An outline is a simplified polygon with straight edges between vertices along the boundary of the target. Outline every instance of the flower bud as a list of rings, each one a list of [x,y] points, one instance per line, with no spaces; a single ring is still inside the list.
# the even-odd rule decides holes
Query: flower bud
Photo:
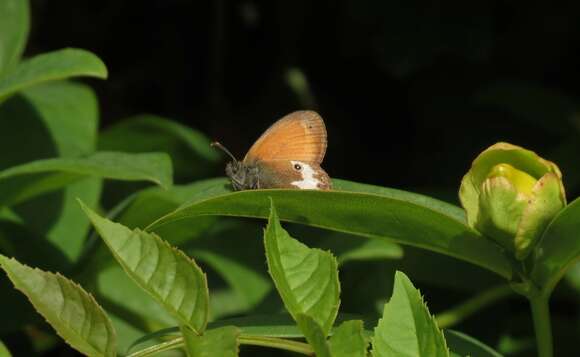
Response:
[[[459,194],[461,202],[466,212],[469,225],[515,254],[517,259],[524,259],[530,252],[550,221],[566,204],[564,189],[558,167],[553,163],[543,159],[531,151],[508,143],[497,143],[484,151],[475,159],[470,170],[463,178]]]

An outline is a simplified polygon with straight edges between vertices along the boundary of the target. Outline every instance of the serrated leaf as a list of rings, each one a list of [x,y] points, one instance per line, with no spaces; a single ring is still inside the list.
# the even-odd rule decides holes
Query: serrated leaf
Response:
[[[81,202],[81,206],[107,245],[118,262],[129,276],[143,289],[149,293],[156,300],[175,318],[182,324],[189,327],[200,335],[207,325],[209,297],[206,276],[193,260],[177,249],[171,246],[157,235],[144,232],[139,229],[131,230],[124,226],[101,217],[95,213]]]
[[[42,54],[26,60],[20,63],[0,79],[0,102],[19,91],[25,88],[48,81],[59,80],[79,76],[89,76],[99,78],[107,78],[107,70],[104,64],[97,56],[90,52],[80,49],[68,48],[60,50]]]
[[[442,333],[425,305],[419,292],[402,272],[396,271],[395,276],[395,282],[392,296],[389,302],[385,305],[383,315],[375,329],[375,334],[372,340],[372,353],[374,357],[387,357],[394,356],[399,357],[403,356],[414,357],[430,356],[435,357],[448,357],[449,353]]]
[[[20,203],[38,195],[56,190],[86,177],[100,177],[120,180],[135,181],[150,181],[164,187],[170,186],[172,182],[171,160],[165,153],[153,153],[133,154],[110,152],[100,152],[83,158],[59,158],[40,160],[35,161],[0,171],[0,206]]]
[[[227,326],[216,329],[206,331],[202,336],[192,336],[189,355],[195,357],[214,357],[218,356],[223,357],[237,357],[239,348],[237,339],[240,333],[236,327],[232,326]]]
[[[214,189],[206,192],[150,225],[147,230],[155,230],[168,223],[204,215],[220,215],[265,218],[269,216],[268,210],[270,196],[276,203],[282,220],[289,221],[374,239],[384,239],[441,253],[473,263],[509,279],[512,274],[512,267],[500,248],[467,226],[460,208],[428,197],[402,191],[333,179],[335,190],[329,191],[301,190],[252,190],[231,192],[225,179],[220,182],[216,180]]]
[[[36,309],[52,326],[61,337],[74,348],[87,355],[94,356],[116,356],[115,332],[109,319],[104,311],[91,296],[78,285],[62,276],[26,266],[13,259],[0,255],[0,265],[18,290],[25,294]]]
[[[331,353],[333,357],[367,357],[368,342],[363,333],[364,328],[363,321],[359,320],[344,321],[342,324],[335,329],[329,341]]]
[[[3,34],[0,38],[0,78],[2,73],[9,69],[18,62],[25,47],[29,31],[29,0],[0,0],[0,34]]]
[[[289,313],[296,319],[298,315],[305,315],[313,319],[322,329],[322,333],[326,336],[332,327],[338,311],[340,289],[336,259],[330,253],[317,249],[312,249],[292,238],[280,225],[273,201],[271,201],[271,211],[269,221],[264,236],[264,241],[269,272],[284,303]]]

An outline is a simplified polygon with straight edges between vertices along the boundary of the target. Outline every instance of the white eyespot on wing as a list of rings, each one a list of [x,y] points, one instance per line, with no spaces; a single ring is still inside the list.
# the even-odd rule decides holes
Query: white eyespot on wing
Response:
[[[298,181],[291,182],[291,184],[301,189],[319,189],[319,184],[323,184],[319,179],[315,178],[315,170],[309,165],[305,163],[298,161],[291,161],[292,166],[300,165],[301,169],[300,174],[302,175],[302,179]]]

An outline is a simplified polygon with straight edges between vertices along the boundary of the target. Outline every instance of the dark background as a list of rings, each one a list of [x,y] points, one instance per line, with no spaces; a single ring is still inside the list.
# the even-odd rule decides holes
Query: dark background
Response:
[[[190,126],[223,143],[240,158],[263,131],[278,118],[297,109],[315,109],[324,117],[329,135],[329,146],[323,166],[332,177],[420,192],[456,203],[460,180],[477,154],[499,140],[524,146],[557,163],[563,171],[569,201],[580,195],[580,118],[579,114],[580,2],[551,7],[522,1],[355,1],[214,1],[172,0],[120,1],[32,0],[32,30],[26,54],[30,56],[66,47],[89,49],[104,60],[110,72],[108,81],[86,80],[97,92],[100,101],[102,129],[136,114],[148,113],[160,115]],[[532,327],[528,307],[522,299],[507,299],[463,323],[457,328],[495,346],[502,345],[498,336],[504,331],[526,337],[522,356],[533,354]],[[578,327],[577,292],[564,286],[558,290],[552,307],[555,341],[560,351],[576,350]],[[438,281],[431,281],[433,274],[419,283],[432,311],[440,311],[454,301],[463,301],[478,289],[479,275],[461,270],[476,287],[461,295],[446,287],[456,282],[444,281],[451,271],[442,271]],[[419,281],[421,274],[412,270],[424,264],[423,271],[456,270],[450,258],[428,255],[405,248],[405,261],[398,267]],[[378,263],[368,263],[341,275],[344,292],[376,289],[376,280],[365,287],[358,281],[370,270],[378,275],[389,270]],[[355,311],[368,302],[365,296],[361,302],[344,297],[343,306]],[[297,77],[305,79],[306,89],[291,84]],[[220,167],[212,175],[224,175]]]
[[[108,81],[91,81],[100,98],[102,127],[136,114],[151,113],[170,117],[221,141],[240,158],[265,128],[289,111],[306,108],[317,109],[326,121],[329,134],[329,146],[324,165],[331,176],[428,193],[456,201],[456,188],[475,155],[498,140],[524,146],[561,165],[570,196],[575,198],[580,176],[577,162],[579,122],[576,111],[579,79],[578,64],[580,45],[579,3],[553,8],[521,1],[426,2],[422,1],[204,1],[180,0],[116,1],[36,0],[33,4],[33,28],[27,54],[31,55],[68,46],[88,49],[101,57],[110,69]],[[310,96],[292,89],[286,77],[291,69],[300,71],[307,80]]]

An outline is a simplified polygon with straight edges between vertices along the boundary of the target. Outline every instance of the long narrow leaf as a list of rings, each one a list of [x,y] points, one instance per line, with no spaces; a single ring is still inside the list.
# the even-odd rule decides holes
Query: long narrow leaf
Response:
[[[60,158],[39,160],[0,171],[0,206],[7,206],[22,202],[39,195],[56,190],[86,177],[100,177],[121,180],[135,181],[139,180],[150,181],[164,187],[169,187],[172,182],[172,173],[170,157],[163,153],[154,153],[134,154],[107,152],[100,152],[84,158]]]
[[[19,60],[27,41],[29,30],[29,0],[0,0],[0,7],[0,78],[3,72],[15,65]]]
[[[106,128],[99,136],[98,150],[113,151],[142,152],[160,151],[166,152],[171,156],[179,176],[187,178],[205,176],[213,170],[215,165],[221,157],[220,152],[210,146],[210,141],[203,133],[172,120],[154,115],[140,115],[140,116],[124,119],[113,125]]]
[[[37,56],[22,62],[2,77],[0,81],[0,102],[20,90],[43,82],[64,79],[77,76],[90,76],[100,78],[107,78],[107,69],[103,62],[95,55],[90,52],[79,49],[69,48],[43,54]]]
[[[444,333],[447,344],[452,351],[462,356],[492,357],[501,357],[502,355],[488,346],[472,337],[460,332],[452,330],[445,330]]]
[[[216,181],[214,189],[205,191],[193,200],[153,223],[148,229],[153,230],[171,222],[203,215],[221,215],[266,218],[269,214],[269,197],[274,198],[282,220],[368,237],[385,239],[422,248],[441,253],[476,264],[507,278],[511,278],[512,270],[510,264],[499,247],[468,227],[459,216],[458,211],[450,205],[415,194],[405,194],[400,191],[353,183],[340,180],[332,180],[338,189],[345,187],[350,191],[335,190],[331,191],[295,190],[257,190],[230,192],[227,181]]]

